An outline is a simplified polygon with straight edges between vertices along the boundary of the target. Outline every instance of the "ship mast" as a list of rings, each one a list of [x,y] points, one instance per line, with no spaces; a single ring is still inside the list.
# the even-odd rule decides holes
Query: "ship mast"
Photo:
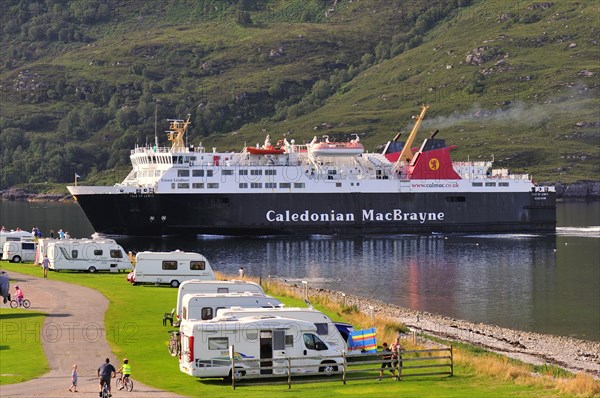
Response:
[[[187,128],[190,123],[190,119],[191,115],[189,113],[186,120],[184,121],[180,119],[167,119],[170,123],[170,130],[167,131],[167,139],[172,142],[171,152],[175,152],[183,150],[185,146],[183,138],[187,129]]]
[[[393,169],[398,170],[402,162],[410,163],[414,155],[413,154],[411,148],[426,112],[429,108],[429,106],[423,105],[421,108],[421,113],[417,116],[412,118],[416,118],[415,124],[412,130],[405,143],[398,159],[394,165]]]

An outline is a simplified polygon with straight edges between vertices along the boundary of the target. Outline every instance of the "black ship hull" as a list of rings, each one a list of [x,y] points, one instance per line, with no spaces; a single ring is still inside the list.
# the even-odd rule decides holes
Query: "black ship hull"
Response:
[[[255,194],[81,194],[76,198],[97,232],[112,235],[149,236],[202,234],[221,235],[307,235],[315,234],[338,235],[449,233],[555,232],[556,223],[556,194],[552,191],[488,193],[387,193]]]

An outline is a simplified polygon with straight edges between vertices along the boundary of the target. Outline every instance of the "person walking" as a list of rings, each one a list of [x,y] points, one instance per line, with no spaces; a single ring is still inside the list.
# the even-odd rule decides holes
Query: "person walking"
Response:
[[[77,386],[78,376],[77,369],[77,365],[76,363],[73,367],[71,378],[71,385],[68,390],[71,392],[77,392]]]
[[[99,379],[99,396],[102,397],[102,389],[104,384],[106,383],[110,398],[111,394],[111,378],[116,378],[116,371],[114,367],[110,362],[110,358],[106,358],[105,363],[100,366],[97,371],[97,375]]]
[[[399,351],[403,349],[402,348],[400,344],[400,336],[396,336],[394,342],[391,346],[392,356],[392,363],[393,369],[398,369],[398,374],[397,379],[399,379],[401,372],[402,362],[399,358]]]
[[[42,261],[42,265],[44,278],[47,278],[50,262],[46,254],[43,259]]]
[[[381,365],[380,372],[378,379],[378,381],[381,381],[383,377],[385,367],[389,367],[392,374],[392,376],[396,377],[395,370],[393,366],[392,365],[392,352],[388,347],[388,345],[385,341],[382,345],[383,349],[382,356],[383,361]]]

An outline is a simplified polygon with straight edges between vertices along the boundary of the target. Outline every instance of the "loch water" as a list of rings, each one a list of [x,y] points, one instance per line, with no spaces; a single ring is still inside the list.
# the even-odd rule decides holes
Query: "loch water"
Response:
[[[487,323],[515,329],[600,341],[600,202],[560,202],[557,209],[558,226],[556,234],[436,235],[408,235],[348,237],[325,236],[297,237],[221,237],[213,236],[146,238],[116,238],[126,251],[155,250],[184,250],[200,252],[206,256],[215,270],[234,275],[240,267],[244,267],[248,275],[276,278],[299,282],[307,281],[309,285],[376,299],[389,303],[469,321]],[[73,203],[0,201],[0,223],[6,227],[29,230],[36,225],[46,236],[51,229],[68,231],[72,237],[90,237],[94,231],[78,205]]]

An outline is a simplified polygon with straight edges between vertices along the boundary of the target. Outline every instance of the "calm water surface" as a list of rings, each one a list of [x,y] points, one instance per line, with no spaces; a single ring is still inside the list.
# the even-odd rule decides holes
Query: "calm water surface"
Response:
[[[344,238],[322,236],[306,238],[231,238],[213,237],[145,239],[135,238],[117,239],[126,250],[191,250],[203,253],[217,271],[235,274],[241,265],[252,275],[297,281],[306,280],[311,286],[327,288],[376,299],[410,308],[477,322],[489,323],[512,328],[600,341],[600,203],[559,203],[557,235],[408,235]],[[29,230],[35,225],[47,235],[50,229],[68,231],[74,237],[89,237],[94,231],[78,205],[49,202],[33,203],[0,201],[0,224],[10,228],[20,227]]]

